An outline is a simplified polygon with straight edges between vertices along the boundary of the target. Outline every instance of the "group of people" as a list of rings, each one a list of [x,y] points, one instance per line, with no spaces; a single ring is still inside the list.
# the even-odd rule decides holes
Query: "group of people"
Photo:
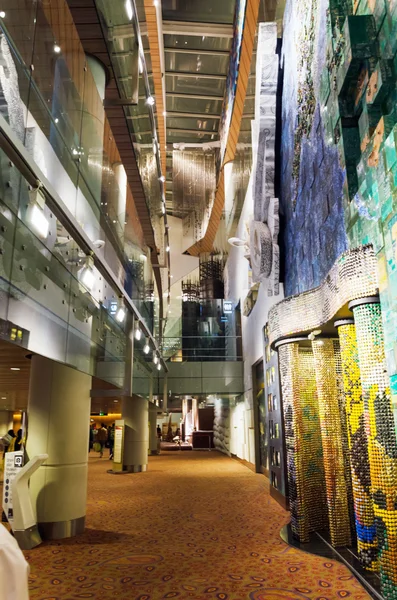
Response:
[[[89,451],[93,450],[99,452],[101,459],[103,456],[104,449],[107,445],[109,448],[109,460],[113,459],[114,440],[115,432],[115,423],[108,427],[103,423],[101,423],[101,426],[97,429],[94,423],[90,428],[89,447]]]

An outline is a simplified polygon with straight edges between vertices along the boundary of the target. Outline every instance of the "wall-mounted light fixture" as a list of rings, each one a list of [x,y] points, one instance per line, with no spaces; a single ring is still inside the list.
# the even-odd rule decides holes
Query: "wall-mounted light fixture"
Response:
[[[85,266],[80,270],[79,275],[79,281],[86,287],[88,291],[91,291],[94,286],[95,282],[94,261],[93,257],[91,255],[86,257]]]
[[[44,212],[45,202],[45,198],[42,190],[42,186],[40,182],[38,182],[38,187],[33,189],[29,193],[30,199],[27,211],[27,219],[35,233],[42,239],[46,239],[49,232],[49,222]]]
[[[149,354],[150,350],[150,346],[148,338],[146,338],[144,348],[143,346],[143,351],[145,354]]]

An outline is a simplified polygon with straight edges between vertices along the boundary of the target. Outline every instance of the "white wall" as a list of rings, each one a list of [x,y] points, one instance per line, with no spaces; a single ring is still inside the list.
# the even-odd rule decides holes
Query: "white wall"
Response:
[[[5,410],[7,411],[0,411],[0,438],[5,435],[8,431],[10,429],[12,429],[13,425],[13,417],[12,419],[13,414],[12,412]]]
[[[252,385],[252,366],[263,357],[264,348],[263,343],[263,329],[268,319],[269,309],[276,303],[283,299],[283,286],[280,284],[280,294],[275,297],[268,297],[262,285],[260,286],[257,301],[249,317],[242,316],[242,328],[244,367],[244,397],[239,399],[238,403],[231,407],[231,452],[241,458],[255,464],[255,456],[254,423]],[[225,269],[225,298],[232,300],[236,303],[240,300],[243,311],[244,301],[250,288],[250,267],[248,262],[244,257],[244,248],[229,247],[229,254]],[[251,177],[235,236],[246,240],[246,230],[253,213],[252,182]]]

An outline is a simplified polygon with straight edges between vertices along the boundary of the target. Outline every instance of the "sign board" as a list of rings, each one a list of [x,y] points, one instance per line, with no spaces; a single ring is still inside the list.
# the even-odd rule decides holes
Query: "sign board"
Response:
[[[2,506],[7,519],[11,526],[12,526],[14,518],[13,509],[12,482],[21,468],[23,467],[24,461],[24,451],[16,451],[14,452],[8,452],[5,454],[4,465],[4,474],[3,497]]]
[[[223,309],[224,313],[232,313],[233,311],[233,302],[231,301],[224,301],[223,304]]]
[[[115,421],[114,447],[113,450],[113,470],[118,470],[118,471],[123,469],[123,457],[124,435],[125,423],[123,419]]]

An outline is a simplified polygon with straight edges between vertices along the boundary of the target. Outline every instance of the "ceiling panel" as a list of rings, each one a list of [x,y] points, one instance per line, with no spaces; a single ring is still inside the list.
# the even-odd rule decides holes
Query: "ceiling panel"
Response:
[[[199,74],[226,75],[227,73],[229,62],[229,54],[225,53],[224,55],[182,52],[170,50],[165,50],[165,65],[166,71],[188,72],[189,73]]]
[[[182,73],[173,74],[168,72],[166,75],[166,88],[167,92],[174,92],[201,95],[205,95],[224,96],[226,77],[217,78],[216,76],[212,77],[205,77],[186,75]]]
[[[215,115],[219,116],[222,108],[223,99],[221,100],[214,100],[202,99],[199,97],[176,97],[167,95],[167,111],[176,112],[198,113],[202,114]]]
[[[218,132],[218,121],[213,119],[196,119],[188,117],[188,118],[182,116],[177,118],[176,117],[168,118],[167,121],[167,125],[168,129],[184,129],[189,130],[196,129],[200,131]]]
[[[202,36],[198,35],[174,35],[168,34],[164,35],[164,46],[168,48],[176,48],[201,50],[230,51],[231,39],[226,37],[213,37],[205,34],[205,28]]]
[[[178,20],[198,22],[221,23],[233,23],[235,4],[234,0],[217,0],[215,3],[214,0],[162,0],[162,5],[163,19],[167,20]]]

